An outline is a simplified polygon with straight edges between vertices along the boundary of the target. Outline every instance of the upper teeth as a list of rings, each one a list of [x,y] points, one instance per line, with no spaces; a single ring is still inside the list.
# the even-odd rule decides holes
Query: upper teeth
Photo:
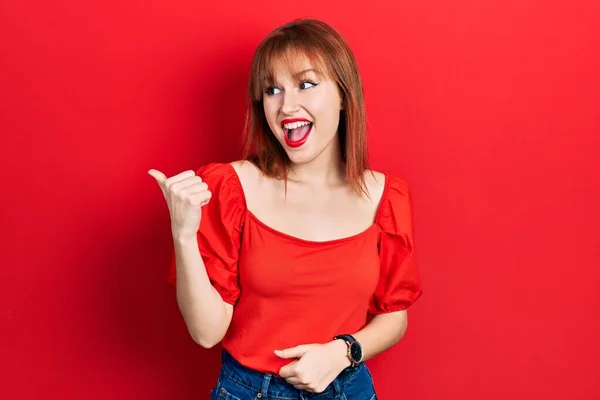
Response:
[[[307,121],[303,121],[301,122],[297,122],[284,124],[283,127],[287,129],[295,129],[309,124],[311,123]]]

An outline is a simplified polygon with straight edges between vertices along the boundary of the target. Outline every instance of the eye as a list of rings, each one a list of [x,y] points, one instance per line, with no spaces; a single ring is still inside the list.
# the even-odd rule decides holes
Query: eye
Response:
[[[269,87],[265,89],[265,94],[270,95],[268,96],[274,95],[280,93],[280,90],[277,88],[273,87]]]
[[[300,86],[301,89],[306,89],[317,86],[317,84],[313,82],[309,81],[305,81],[301,83]],[[307,87],[306,85],[311,85]]]

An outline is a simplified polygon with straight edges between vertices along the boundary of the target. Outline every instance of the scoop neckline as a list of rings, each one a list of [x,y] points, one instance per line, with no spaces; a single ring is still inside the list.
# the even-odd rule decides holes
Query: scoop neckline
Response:
[[[241,181],[237,172],[231,163],[227,163],[234,177],[241,194],[246,214],[255,221],[258,225],[276,235],[289,240],[309,245],[323,245],[340,243],[353,240],[367,234],[378,226],[378,224],[383,204],[387,198],[389,183],[389,178],[386,173],[381,172],[384,178],[384,188],[375,213],[374,221],[366,228],[358,233],[343,237],[321,241],[317,241],[305,239],[289,234],[272,227],[261,220],[251,211],[248,208],[245,193]]]

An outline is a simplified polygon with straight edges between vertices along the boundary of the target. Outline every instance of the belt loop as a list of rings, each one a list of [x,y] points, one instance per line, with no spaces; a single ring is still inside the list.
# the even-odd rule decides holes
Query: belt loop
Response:
[[[268,394],[268,390],[272,376],[269,374],[265,374],[264,376],[262,385],[261,390],[262,398],[265,399],[267,398]]]
[[[342,390],[339,378],[336,378],[333,382],[334,391],[335,395],[336,398],[341,397],[342,393]]]

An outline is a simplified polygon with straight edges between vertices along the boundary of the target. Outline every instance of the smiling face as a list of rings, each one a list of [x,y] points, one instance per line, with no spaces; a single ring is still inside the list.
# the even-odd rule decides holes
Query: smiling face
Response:
[[[339,156],[338,128],[340,120],[340,112],[342,108],[342,101],[337,83],[317,69],[306,57],[296,57],[293,67],[284,62],[291,57],[281,57],[273,61],[272,68],[272,77],[265,85],[262,101],[265,117],[272,132],[287,154],[291,162],[295,164],[304,164],[312,161],[321,155],[333,157]]]
[[[323,166],[341,160],[347,180],[355,193],[362,195],[364,187],[364,172],[369,168],[367,145],[366,118],[362,82],[357,62],[347,42],[333,27],[319,20],[304,18],[289,22],[273,30],[259,44],[253,56],[248,89],[248,105],[246,123],[244,129],[244,159],[251,160],[266,176],[286,179],[294,164],[316,161]],[[309,122],[311,126],[305,127],[290,124],[287,128],[301,128],[289,133],[284,122],[294,123],[295,118],[304,123]],[[296,77],[296,73],[312,69],[317,71],[308,71]]]

